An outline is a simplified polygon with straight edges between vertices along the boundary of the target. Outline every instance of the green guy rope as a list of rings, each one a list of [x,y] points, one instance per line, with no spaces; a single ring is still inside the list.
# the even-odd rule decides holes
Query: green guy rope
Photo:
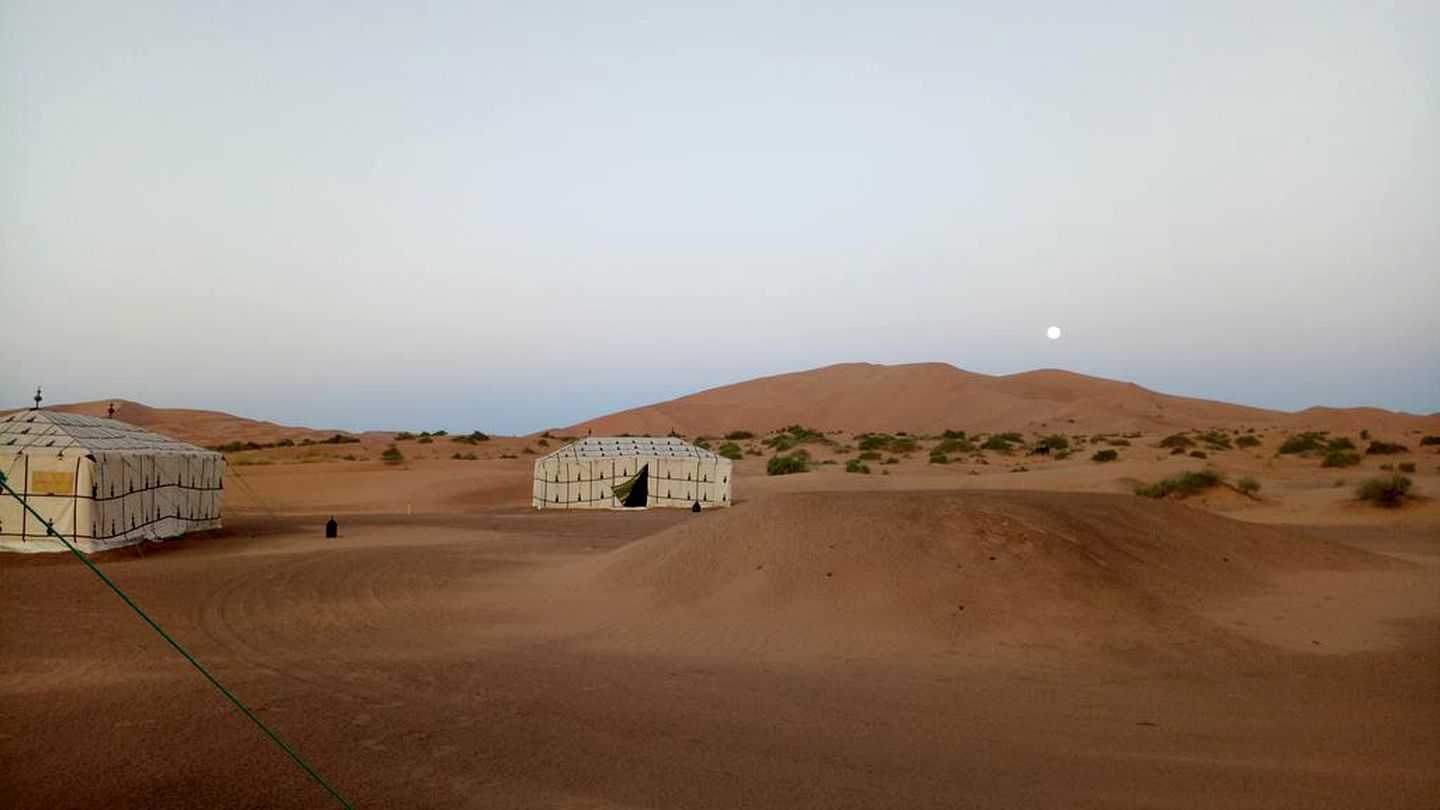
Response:
[[[353,806],[274,731],[259,718],[235,695],[230,691],[187,650],[161,627],[147,614],[102,571],[94,564],[65,537],[31,507],[26,500],[9,485],[4,473],[0,471],[0,488],[17,500],[28,513],[32,515],[44,525],[48,535],[56,538],[83,564],[98,577],[147,624],[167,642],[226,698],[232,703],[310,777],[332,797],[338,805],[349,810],[353,810]]]

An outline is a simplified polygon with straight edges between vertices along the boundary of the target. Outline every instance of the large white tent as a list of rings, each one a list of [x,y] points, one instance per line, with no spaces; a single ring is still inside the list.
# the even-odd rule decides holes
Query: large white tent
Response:
[[[220,526],[225,462],[222,455],[114,420],[32,408],[0,417],[0,467],[10,487],[23,495],[32,508],[83,551],[91,552]],[[0,495],[0,550],[32,552],[65,550],[59,541],[46,535],[46,528],[9,495]]]
[[[532,504],[537,508],[586,509],[614,509],[656,507],[691,507],[698,502],[703,509],[731,506],[732,461],[677,438],[619,437],[594,437],[581,440],[535,461]]]

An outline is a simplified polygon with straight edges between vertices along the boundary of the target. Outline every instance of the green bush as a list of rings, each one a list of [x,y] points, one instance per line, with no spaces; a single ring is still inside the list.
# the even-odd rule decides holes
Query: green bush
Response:
[[[1187,435],[1183,433],[1177,433],[1164,437],[1158,445],[1163,448],[1184,448],[1194,446],[1195,442]]]
[[[1356,448],[1353,442],[1347,437],[1340,437],[1329,440],[1325,446],[1326,451],[1349,450],[1355,450]]]
[[[1420,446],[1431,446],[1440,445],[1440,435],[1427,435],[1420,440]]]
[[[724,439],[731,441],[739,441],[753,439],[754,435],[751,431],[739,430],[725,434]]]
[[[418,441],[419,444],[433,444],[433,438],[428,435],[424,435],[419,438]]]
[[[886,451],[900,454],[913,452],[918,449],[918,444],[914,438],[902,434],[894,436],[887,434],[860,434],[855,437],[858,446],[861,451]]]
[[[948,440],[967,440],[967,435],[965,431],[945,430],[942,435],[942,438]]]
[[[798,425],[790,425],[763,439],[761,443],[782,452],[806,443],[822,443],[828,441],[823,433],[815,430]]]
[[[1277,450],[1277,454],[1311,454],[1319,452],[1327,447],[1326,432],[1320,431],[1311,431],[1287,437]]]
[[[810,454],[803,450],[798,450],[788,455],[782,454],[777,454],[770,459],[767,464],[767,474],[772,476],[808,472],[810,467]]]
[[[1186,497],[1216,486],[1223,482],[1223,475],[1215,471],[1207,470],[1196,472],[1186,472],[1179,475],[1163,479],[1153,484],[1140,486],[1135,489],[1136,494],[1144,497],[1161,498],[1169,496]]]
[[[1235,485],[1235,489],[1241,493],[1251,497],[1261,489],[1261,485],[1259,481],[1253,477],[1247,476],[1238,480]]]
[[[864,464],[858,459],[853,459],[846,462],[845,471],[848,473],[871,474],[871,470],[869,466]]]
[[[1367,455],[1387,455],[1407,452],[1408,448],[1404,445],[1379,441],[1372,441],[1369,446],[1365,451]]]
[[[936,464],[948,464],[950,460],[946,454],[938,453],[932,451],[929,455],[928,459],[929,463]]]
[[[861,461],[879,460],[881,457],[881,453],[873,450],[869,450],[860,453],[858,457]]]
[[[1196,437],[1199,441],[1206,444],[1212,449],[1225,449],[1227,450],[1232,448],[1231,439],[1227,434],[1220,430],[1212,429],[1199,434]]]
[[[1412,485],[1411,479],[1403,475],[1394,475],[1370,479],[1363,483],[1357,490],[1357,497],[1362,500],[1370,501],[1381,507],[1392,508],[1401,506]]]
[[[381,460],[388,465],[398,465],[404,461],[403,455],[396,445],[391,443],[381,455]]]
[[[1259,447],[1262,443],[1259,438],[1251,435],[1242,435],[1235,440],[1235,444],[1239,447],[1244,448]]]
[[[1012,442],[1003,435],[995,435],[989,437],[982,443],[981,448],[984,450],[990,450],[1008,454],[1013,452]]]
[[[452,442],[474,445],[484,441],[490,441],[490,436],[476,429],[469,434],[452,438]]]
[[[717,452],[721,456],[733,460],[738,460],[742,458],[743,452],[740,446],[733,442],[727,442],[721,445]]]
[[[450,457],[454,460],[477,460],[478,458],[474,453],[464,453],[456,452]]]
[[[1118,452],[1113,449],[1106,449],[1095,452],[1091,457],[1092,461],[1101,463],[1114,461],[1118,459]]]
[[[1070,445],[1070,441],[1066,436],[1059,434],[1052,434],[1047,436],[1042,437],[1040,443],[1047,447],[1052,451],[1063,451],[1069,449]]]
[[[973,452],[977,449],[975,445],[967,439],[963,438],[948,438],[943,441],[930,450],[934,453],[953,454],[958,453],[969,453]]]
[[[415,440],[416,435],[407,431],[402,431],[394,434],[394,441],[398,442],[402,441]]]
[[[1322,467],[1331,468],[1341,468],[1360,464],[1361,458],[1359,454],[1352,451],[1334,450],[1327,453],[1322,462]]]

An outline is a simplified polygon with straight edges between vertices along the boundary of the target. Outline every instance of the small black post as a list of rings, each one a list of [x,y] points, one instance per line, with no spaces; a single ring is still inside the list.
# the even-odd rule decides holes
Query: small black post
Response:
[[[698,500],[693,503],[691,509],[692,513],[701,513],[701,505]]]
[[[325,538],[336,538],[338,535],[338,524],[333,517],[327,522],[325,529]]]

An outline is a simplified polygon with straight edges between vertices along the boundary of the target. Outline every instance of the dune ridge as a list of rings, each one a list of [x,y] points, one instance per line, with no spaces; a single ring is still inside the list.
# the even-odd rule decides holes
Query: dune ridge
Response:
[[[1116,432],[1205,427],[1271,426],[1292,429],[1352,429],[1355,425],[1381,431],[1440,430],[1440,414],[1420,416],[1368,408],[1341,409],[1317,407],[1294,413],[1163,394],[1133,384],[1049,368],[1003,376],[978,374],[943,363],[892,365],[848,363],[750,380],[591,419],[566,428],[566,432],[661,434],[673,430],[685,435],[720,434],[736,430],[767,431],[794,423],[826,430],[861,432],[939,432],[950,428],[974,431],[1037,430],[1046,429]]]

